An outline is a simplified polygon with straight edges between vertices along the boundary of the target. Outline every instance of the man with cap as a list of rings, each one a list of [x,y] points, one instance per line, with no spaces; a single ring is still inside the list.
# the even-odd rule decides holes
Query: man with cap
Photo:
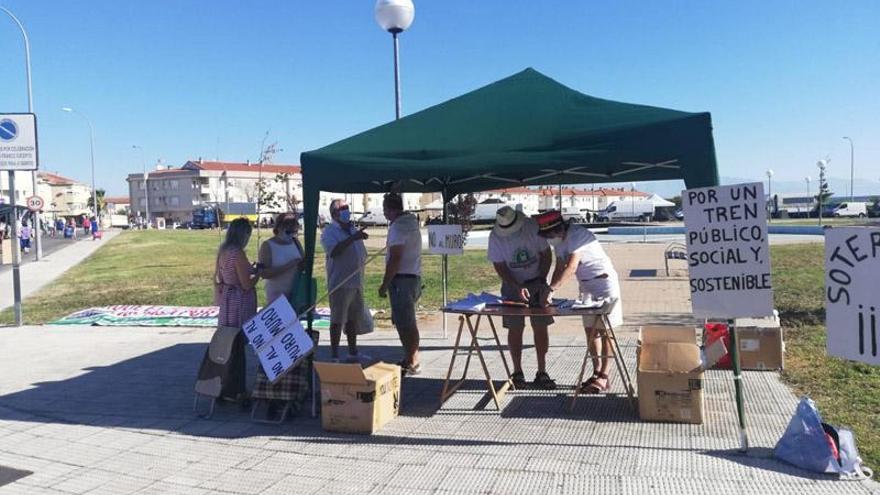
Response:
[[[608,318],[613,326],[623,325],[623,316],[618,275],[610,259],[593,233],[585,227],[564,221],[560,212],[555,209],[535,216],[539,227],[539,235],[547,240],[556,252],[557,261],[550,285],[551,291],[556,291],[566,281],[574,276],[578,281],[581,298],[602,299],[613,299],[617,302]],[[588,338],[588,347],[593,358],[594,373],[590,379],[580,385],[582,393],[596,393],[610,391],[610,379],[608,373],[610,369],[609,358],[613,356],[613,349],[610,340],[601,334],[596,317],[584,315],[583,322]]]
[[[549,294],[547,278],[552,262],[551,250],[546,240],[539,236],[537,222],[507,205],[497,210],[495,224],[489,236],[488,257],[502,281],[501,294],[504,300],[528,303],[529,307],[546,307]],[[538,369],[533,383],[536,387],[544,389],[556,389],[556,384],[546,372],[546,356],[549,346],[548,326],[554,322],[551,316],[531,316],[530,321],[534,336]],[[522,344],[525,321],[523,316],[503,316],[502,320],[503,326],[508,329],[508,342],[514,370],[511,376],[517,389],[527,386],[522,368]]]
[[[378,291],[380,297],[389,297],[390,301],[392,321],[396,328],[404,351],[404,358],[399,363],[405,376],[420,374],[419,351],[420,337],[416,319],[416,305],[421,293],[421,253],[422,245],[419,219],[412,214],[404,211],[402,197],[396,193],[387,193],[383,201],[383,213],[390,223],[386,240],[386,268],[382,283]]]

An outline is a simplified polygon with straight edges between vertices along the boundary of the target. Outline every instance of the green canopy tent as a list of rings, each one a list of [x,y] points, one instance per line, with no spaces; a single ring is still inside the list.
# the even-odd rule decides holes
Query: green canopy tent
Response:
[[[594,98],[567,87],[531,68],[499,81],[411,115],[301,155],[307,272],[311,277],[316,234],[320,190],[344,193],[386,192],[393,187],[400,192],[442,192],[444,204],[457,194],[515,186],[683,179],[688,188],[718,185],[710,113],[692,113]]]
[[[605,100],[582,94],[530,68],[499,81],[411,115],[301,155],[302,168],[307,281],[312,277],[320,190],[343,193],[398,192],[442,192],[444,205],[457,194],[517,186],[682,179],[688,188],[719,185],[710,114],[688,112]],[[743,443],[747,446],[739,366],[734,366],[738,413]],[[738,364],[735,339],[732,341],[733,360]]]

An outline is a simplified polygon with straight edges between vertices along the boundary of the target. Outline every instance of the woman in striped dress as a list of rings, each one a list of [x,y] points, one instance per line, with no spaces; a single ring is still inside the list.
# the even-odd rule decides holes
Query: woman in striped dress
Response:
[[[218,250],[215,277],[217,303],[219,307],[218,325],[241,328],[244,323],[257,313],[257,298],[255,287],[261,272],[250,263],[245,252],[252,230],[250,223],[245,218],[238,218],[231,222],[228,228],[225,240]],[[222,387],[221,397],[228,400],[246,400],[246,389],[245,336],[241,331],[235,339],[229,364],[230,370],[229,379]]]

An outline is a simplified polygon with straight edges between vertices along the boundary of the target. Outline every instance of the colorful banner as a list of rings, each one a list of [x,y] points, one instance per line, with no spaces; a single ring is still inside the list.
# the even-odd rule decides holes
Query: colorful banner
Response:
[[[115,306],[94,307],[75,312],[50,324],[57,325],[131,326],[171,327],[175,326],[198,327],[216,327],[219,308],[215,306],[196,307],[174,306],[140,305],[117,305]],[[321,330],[329,328],[329,308],[317,308],[313,328]]]

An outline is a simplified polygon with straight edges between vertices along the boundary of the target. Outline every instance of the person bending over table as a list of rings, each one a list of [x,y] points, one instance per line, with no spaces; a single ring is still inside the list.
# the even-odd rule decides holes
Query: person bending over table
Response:
[[[552,253],[546,240],[539,236],[536,221],[506,205],[497,211],[495,223],[488,242],[488,257],[502,281],[501,295],[504,300],[526,302],[531,307],[545,307],[550,293],[546,280],[552,261]],[[538,367],[533,384],[541,389],[555,389],[556,385],[546,371],[546,356],[549,346],[548,326],[554,322],[552,316],[531,316],[530,321],[534,336]],[[502,316],[502,325],[508,329],[508,344],[514,368],[511,378],[516,388],[525,388],[526,384],[521,361],[525,320],[524,316]]]
[[[550,285],[550,289],[553,293],[575,274],[578,280],[581,297],[589,296],[593,299],[608,298],[617,298],[617,303],[609,317],[612,327],[623,324],[623,315],[618,276],[610,259],[593,233],[585,227],[564,221],[560,212],[555,209],[535,216],[539,227],[539,235],[547,240],[555,250],[557,261]],[[581,385],[581,392],[591,394],[606,392],[610,389],[610,379],[608,374],[611,364],[609,359],[613,352],[611,341],[606,337],[601,339],[597,323],[602,323],[596,317],[584,315],[583,322],[588,338],[588,346],[593,359],[594,374]]]

